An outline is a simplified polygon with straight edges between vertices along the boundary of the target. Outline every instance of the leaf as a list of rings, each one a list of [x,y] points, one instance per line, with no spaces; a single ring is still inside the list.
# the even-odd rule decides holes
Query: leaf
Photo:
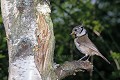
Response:
[[[120,59],[120,53],[115,52],[111,52],[113,53],[111,54],[114,59]]]
[[[0,58],[5,58],[5,55],[0,54]]]

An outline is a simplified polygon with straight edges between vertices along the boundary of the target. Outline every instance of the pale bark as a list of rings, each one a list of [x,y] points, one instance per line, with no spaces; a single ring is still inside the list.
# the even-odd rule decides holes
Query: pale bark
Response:
[[[35,29],[37,28],[36,17],[34,10],[34,4],[33,0],[26,0],[26,3],[25,0],[1,0],[1,4],[2,14],[4,24],[6,32],[7,40],[8,44],[9,58],[9,80],[37,80],[41,79],[41,76],[40,76],[38,71],[34,62],[34,52],[33,50],[34,46],[38,43],[36,42]]]
[[[82,69],[92,70],[92,65],[89,63],[91,62],[84,61],[86,62],[80,61],[76,61],[65,63],[62,65],[56,66],[53,61],[54,47],[54,43],[55,43],[54,39],[53,26],[50,16],[51,11],[49,5],[49,1],[45,0],[1,0],[1,7],[3,20],[6,32],[7,41],[8,45],[9,61],[9,80],[56,80],[61,79],[76,72],[76,70],[79,71]],[[74,66],[69,66],[69,65],[73,65]],[[63,74],[64,72],[64,76]]]

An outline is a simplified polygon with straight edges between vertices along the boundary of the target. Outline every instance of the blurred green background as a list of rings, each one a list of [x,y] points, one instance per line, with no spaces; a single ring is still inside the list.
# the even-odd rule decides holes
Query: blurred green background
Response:
[[[90,38],[100,51],[111,63],[110,65],[101,58],[97,56],[94,56],[93,65],[94,63],[94,70],[92,75],[88,72],[87,71],[81,72],[76,73],[76,75],[69,76],[62,80],[120,80],[120,0],[50,0],[51,4],[52,14],[51,12],[51,17],[53,21],[54,27],[54,32],[56,40],[55,52],[54,59],[57,63],[61,64],[65,61],[69,61],[81,59],[80,58],[84,55],[80,53],[76,48],[73,41],[74,40],[72,36],[70,34],[73,27],[82,23],[87,26],[84,27],[88,30],[89,38]],[[5,35],[5,31],[3,25],[1,15],[0,17],[0,80],[7,80],[8,72],[8,55],[6,39]]]

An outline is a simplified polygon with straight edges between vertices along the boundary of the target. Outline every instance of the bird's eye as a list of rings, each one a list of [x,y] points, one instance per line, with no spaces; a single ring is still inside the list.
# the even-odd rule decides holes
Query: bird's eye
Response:
[[[81,28],[83,28],[82,26]]]
[[[76,31],[77,31],[77,29],[73,30]]]

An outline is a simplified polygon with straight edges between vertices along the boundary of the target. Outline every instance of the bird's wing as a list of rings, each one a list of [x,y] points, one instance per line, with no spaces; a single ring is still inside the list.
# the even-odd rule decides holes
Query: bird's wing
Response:
[[[89,38],[88,39],[81,42],[79,42],[79,44],[88,48],[95,51],[96,53],[95,54],[101,57],[107,62],[110,64],[110,63],[99,51]]]
[[[97,52],[98,53],[100,53],[96,47],[91,41],[89,38],[87,42],[83,42],[79,44],[82,45],[91,49]]]
[[[91,42],[87,44],[89,44],[89,46],[85,44],[87,43],[82,43],[80,44],[91,49],[95,51],[96,52],[98,52],[95,54],[101,57],[107,62],[110,64],[110,62],[99,52],[95,45]]]

